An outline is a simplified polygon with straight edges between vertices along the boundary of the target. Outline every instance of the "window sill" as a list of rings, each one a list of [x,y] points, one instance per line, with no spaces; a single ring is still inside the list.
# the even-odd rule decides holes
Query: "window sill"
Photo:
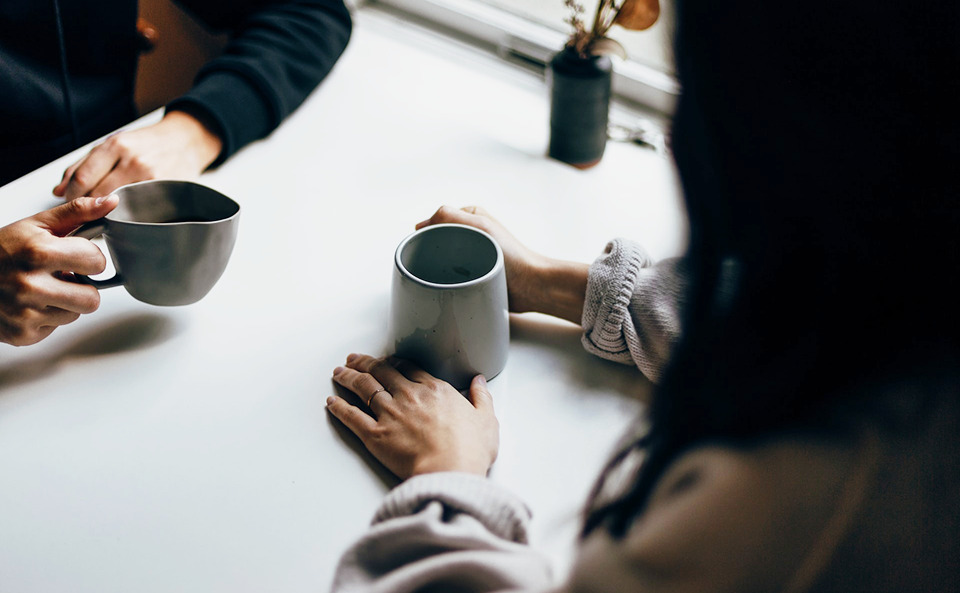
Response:
[[[360,0],[360,5],[390,11],[400,18],[408,19],[494,53],[507,60],[519,63],[538,72],[541,76],[552,55],[566,43],[567,35],[476,0]],[[675,77],[638,62],[624,61],[616,64],[614,71],[613,90],[615,100],[628,108],[647,113],[662,122],[672,115],[680,89]]]

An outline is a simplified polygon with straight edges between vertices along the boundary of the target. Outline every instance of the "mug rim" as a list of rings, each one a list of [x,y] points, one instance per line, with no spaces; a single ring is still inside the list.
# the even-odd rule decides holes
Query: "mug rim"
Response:
[[[153,179],[130,183],[119,187],[107,195],[117,195],[122,199],[121,191],[141,185],[186,185],[199,187],[212,192],[231,203],[236,210],[229,216],[209,221],[154,222],[135,221],[111,217],[117,210],[112,211],[102,218],[112,224],[119,224],[150,227],[155,226],[166,227],[188,225],[211,225],[230,221],[240,215],[241,207],[239,203],[217,190],[207,185],[187,180],[163,179]]]
[[[457,223],[441,223],[421,228],[411,233],[402,240],[396,249],[394,259],[396,268],[402,276],[419,285],[435,289],[458,289],[484,283],[504,269],[504,258],[502,249],[497,241],[488,233],[473,226]],[[414,238],[429,231],[441,228],[451,228],[449,227],[465,229],[476,233],[486,238],[494,247],[496,251],[496,260],[490,270],[481,276],[467,281],[455,283],[437,283],[428,281],[412,274],[403,264],[401,260],[401,253],[406,245]]]

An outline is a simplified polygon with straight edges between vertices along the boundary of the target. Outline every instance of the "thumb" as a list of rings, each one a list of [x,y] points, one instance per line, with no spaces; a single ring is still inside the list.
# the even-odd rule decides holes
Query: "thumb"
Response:
[[[488,390],[486,379],[483,375],[476,375],[471,382],[468,393],[469,399],[476,409],[484,411],[492,412],[493,406],[492,394]]]
[[[108,196],[95,198],[91,197],[80,198],[39,213],[31,219],[57,236],[63,236],[70,232],[83,223],[101,218],[114,209],[120,201],[118,196],[112,194]]]

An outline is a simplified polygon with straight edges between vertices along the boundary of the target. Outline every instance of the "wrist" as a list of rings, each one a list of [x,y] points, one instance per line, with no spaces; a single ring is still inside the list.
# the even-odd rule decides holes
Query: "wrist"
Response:
[[[581,321],[586,292],[589,264],[546,258],[539,258],[530,275],[531,282],[528,291],[531,296],[528,310],[539,312],[567,320],[579,325]]]
[[[166,113],[162,122],[187,138],[187,148],[193,153],[195,161],[199,167],[200,172],[204,171],[217,159],[223,148],[223,142],[219,135],[215,133],[212,127],[193,114],[179,110],[173,110]]]
[[[433,473],[452,472],[465,473],[485,477],[492,463],[485,463],[478,459],[450,459],[444,456],[431,457],[418,459],[411,470],[409,477]]]

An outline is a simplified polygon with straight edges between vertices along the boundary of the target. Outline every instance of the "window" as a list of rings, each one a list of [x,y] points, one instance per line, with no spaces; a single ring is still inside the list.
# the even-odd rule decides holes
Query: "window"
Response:
[[[564,46],[571,28],[565,21],[570,15],[562,0],[367,0],[368,3],[388,7],[466,37],[495,51],[506,58],[520,60],[542,69],[554,53]],[[656,114],[668,116],[672,113],[679,87],[675,79],[672,55],[672,32],[673,20],[672,5],[665,0],[661,0],[661,14],[656,25],[645,31],[628,31],[615,26],[609,35],[624,45],[630,60],[615,63],[613,86],[615,96],[618,100]],[[582,0],[586,14],[591,16],[597,3]]]
[[[664,3],[661,7],[661,16],[653,27],[644,31],[630,31],[615,26],[609,35],[626,47],[630,59],[671,75],[674,70],[671,51],[672,37],[667,33],[673,20],[672,9]],[[569,32],[569,26],[564,23],[571,13],[560,0],[487,0],[489,4],[505,11],[510,12],[545,27],[555,29],[561,32]],[[588,22],[597,2],[582,1]]]

